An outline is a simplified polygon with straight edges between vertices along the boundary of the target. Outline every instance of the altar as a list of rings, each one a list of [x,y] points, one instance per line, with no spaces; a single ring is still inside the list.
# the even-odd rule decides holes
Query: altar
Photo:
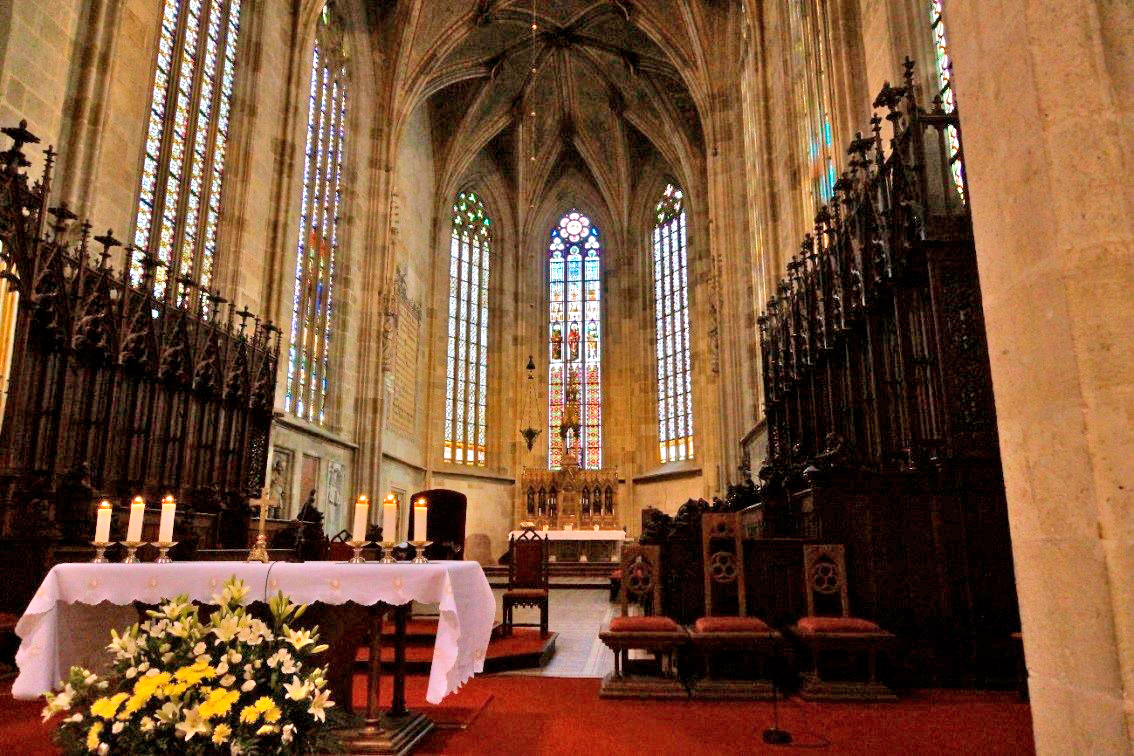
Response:
[[[497,606],[484,572],[476,562],[436,561],[427,564],[318,562],[295,563],[199,562],[121,564],[67,563],[53,566],[15,627],[21,641],[16,657],[19,671],[11,692],[15,699],[36,699],[56,685],[73,663],[98,671],[108,659],[105,649],[111,627],[121,629],[139,620],[135,602],[146,605],[184,594],[189,600],[209,604],[230,577],[239,578],[252,588],[246,602],[266,601],[280,591],[298,603],[309,604],[328,624],[320,624],[320,637],[330,645],[325,661],[336,701],[350,701],[359,634],[342,632],[341,614],[362,611],[370,635],[364,727],[344,737],[357,753],[406,754],[434,727],[426,716],[406,709],[405,688],[406,625],[412,601],[438,606],[439,618],[426,696],[428,702],[437,703],[483,669]],[[392,613],[394,636],[393,700],[387,711],[378,706],[383,618]],[[334,685],[337,677],[343,677],[344,686]]]
[[[571,530],[549,530],[537,531],[539,535],[549,540],[549,560],[555,562],[619,562],[622,543],[627,539],[626,533],[620,529],[573,529]],[[516,537],[524,531],[509,532],[509,539]]]

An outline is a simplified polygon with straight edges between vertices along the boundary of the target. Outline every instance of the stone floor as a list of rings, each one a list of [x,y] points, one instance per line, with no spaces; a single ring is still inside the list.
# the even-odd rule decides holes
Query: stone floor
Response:
[[[550,591],[549,608],[549,629],[558,633],[555,654],[545,667],[502,674],[523,675],[537,675],[557,677],[603,677],[613,669],[613,654],[598,640],[598,634],[618,609],[617,605],[610,603],[608,591],[591,589],[564,589],[554,588]],[[539,611],[534,609],[516,608],[515,621],[539,623]],[[497,600],[497,617],[500,618],[502,590],[493,590]]]

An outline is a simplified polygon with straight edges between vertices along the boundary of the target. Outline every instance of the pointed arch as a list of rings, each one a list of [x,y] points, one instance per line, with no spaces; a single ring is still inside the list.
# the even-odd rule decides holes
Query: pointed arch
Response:
[[[655,207],[655,224],[652,236],[656,347],[659,447],[661,463],[692,459],[694,447],[689,313],[687,232],[683,190],[669,182]]]
[[[446,381],[443,460],[458,464],[486,466],[486,433],[489,270],[493,229],[481,198],[475,191],[467,190],[458,194],[452,207],[452,231],[450,247]]]
[[[602,383],[601,360],[602,338],[602,248],[599,231],[585,214],[574,208],[563,215],[556,226],[551,229],[548,252],[549,312],[548,348],[549,444],[549,469],[562,467],[568,453],[577,453],[579,466],[586,469],[602,469]],[[574,427],[569,439],[560,434],[560,429],[564,424]],[[576,399],[577,417],[570,415],[572,395]]]
[[[312,51],[312,70],[309,90],[305,156],[300,202],[300,219],[293,294],[286,391],[284,401],[285,410],[314,423],[328,425],[335,421],[329,396],[334,386],[333,340],[337,338],[336,307],[336,285],[342,263],[340,256],[340,225],[343,195],[343,166],[350,81],[347,50],[341,20],[334,10],[333,3],[327,2],[319,16]]]
[[[134,226],[134,245],[153,254],[161,264],[155,272],[155,296],[176,302],[185,292],[184,285],[169,286],[170,282],[184,279],[203,289],[212,284],[224,169],[240,27],[241,0],[211,0],[207,2],[163,0],[152,92]],[[142,259],[132,259],[131,277],[136,283],[142,279]]]

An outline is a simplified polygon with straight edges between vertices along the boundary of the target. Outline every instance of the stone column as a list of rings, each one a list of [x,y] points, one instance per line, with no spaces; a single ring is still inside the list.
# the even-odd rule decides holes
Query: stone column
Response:
[[[1132,753],[1134,745],[1134,222],[1134,159],[1134,6],[1122,0],[986,0],[947,3],[945,18],[956,80],[986,316],[1037,750],[1041,753]]]

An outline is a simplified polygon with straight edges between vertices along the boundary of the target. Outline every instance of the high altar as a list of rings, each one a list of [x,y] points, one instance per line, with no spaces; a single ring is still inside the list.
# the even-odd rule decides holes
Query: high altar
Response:
[[[579,466],[578,386],[572,381],[568,386],[560,434],[563,439],[563,463],[560,469],[525,468],[522,474],[514,507],[513,523],[518,529],[533,523],[537,530],[577,532],[570,538],[551,537],[553,541],[563,541],[563,549],[558,543],[552,553],[561,560],[611,559],[611,544],[620,544],[621,538],[613,539],[611,531],[622,532],[617,503],[618,473],[614,468],[586,469]],[[583,534],[594,532],[594,538],[587,538]]]

